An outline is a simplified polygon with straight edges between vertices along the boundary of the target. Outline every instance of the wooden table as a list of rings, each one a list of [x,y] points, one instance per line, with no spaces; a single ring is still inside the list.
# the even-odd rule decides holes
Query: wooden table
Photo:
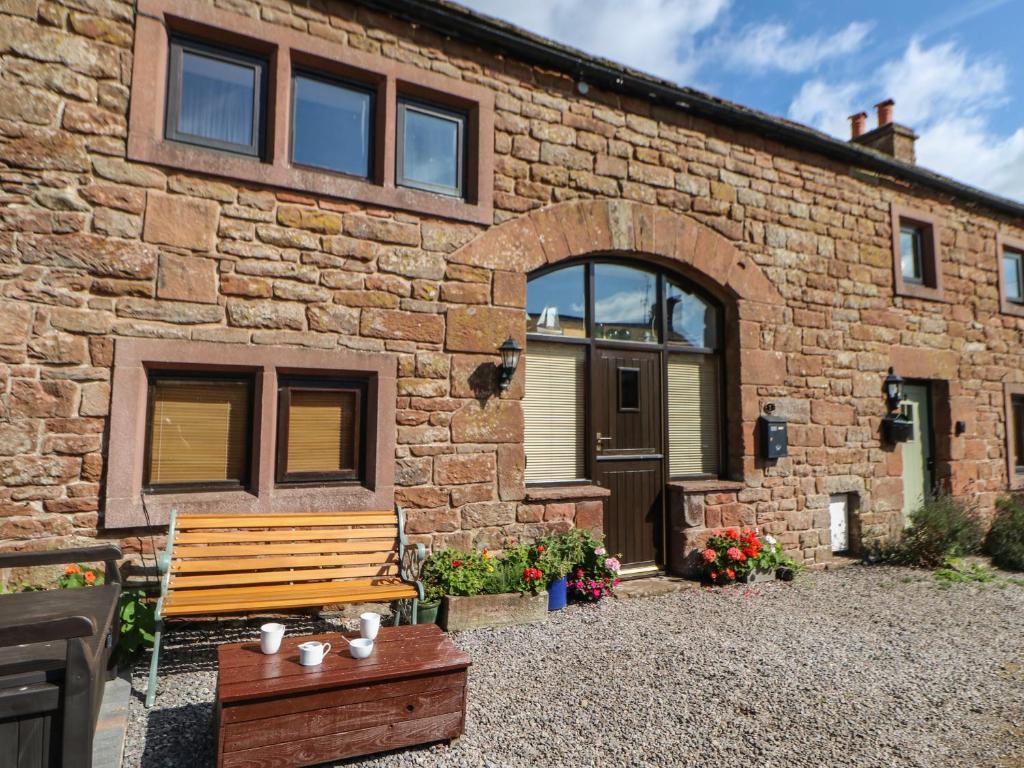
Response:
[[[286,637],[277,655],[262,655],[258,641],[220,646],[218,650],[217,719],[217,768],[264,768],[309,765],[415,745],[459,738],[465,723],[467,670],[471,662],[435,624],[381,628],[370,658],[352,659],[339,633],[304,637]],[[311,639],[332,643],[332,650],[318,668],[299,665],[297,645]]]

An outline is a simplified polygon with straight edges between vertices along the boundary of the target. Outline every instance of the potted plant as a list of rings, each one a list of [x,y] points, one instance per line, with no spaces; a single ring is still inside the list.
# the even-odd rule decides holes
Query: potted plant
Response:
[[[582,558],[574,567],[568,581],[569,595],[575,600],[587,602],[596,602],[607,596],[611,596],[620,582],[619,576],[620,564],[618,557],[609,555],[601,539],[584,530],[579,532],[580,544],[582,551]]]
[[[791,570],[794,564],[793,559],[784,554],[782,545],[771,534],[763,537],[762,548],[753,561],[752,567],[746,575],[747,584],[776,578],[777,574],[784,570]]]
[[[763,547],[754,530],[746,528],[741,532],[731,527],[722,532],[713,531],[701,553],[702,568],[706,579],[713,584],[727,584],[745,580],[748,573],[752,568]]]
[[[568,595],[568,577],[575,564],[583,561],[583,545],[580,531],[573,529],[566,532],[546,537],[537,544],[536,549],[540,566],[547,577],[548,611],[556,611],[566,607]]]

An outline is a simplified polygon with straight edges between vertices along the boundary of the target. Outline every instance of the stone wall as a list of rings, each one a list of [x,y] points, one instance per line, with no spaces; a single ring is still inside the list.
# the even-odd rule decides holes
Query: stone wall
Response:
[[[131,550],[151,547],[149,532],[103,531],[101,520],[113,341],[118,336],[368,350],[398,357],[396,500],[409,509],[409,532],[429,545],[494,545],[507,535],[527,535],[542,523],[592,522],[594,501],[530,503],[523,485],[521,374],[503,397],[494,396],[495,349],[510,333],[522,341],[526,275],[514,241],[496,243],[489,259],[454,259],[485,227],[192,174],[126,161],[128,93],[132,75],[133,5],[119,0],[0,0],[0,548],[46,548],[99,538],[122,539]],[[779,302],[743,301],[731,295],[728,272],[722,288],[734,311],[728,347],[731,474],[745,487],[703,499],[709,514],[772,531],[808,563],[830,559],[825,511],[830,492],[858,492],[865,539],[879,538],[899,529],[901,456],[878,440],[882,379],[891,364],[903,375],[946,380],[948,399],[938,474],[957,492],[975,494],[986,510],[1007,484],[1003,382],[1024,382],[1023,320],[999,312],[996,233],[1024,238],[1024,225],[887,177],[869,176],[816,155],[594,88],[581,97],[568,79],[347,4],[230,1],[220,7],[334,41],[340,57],[350,47],[491,88],[496,93],[494,223],[509,222],[556,203],[595,198],[629,201],[714,231],[778,293]],[[893,296],[890,208],[895,203],[925,209],[940,218],[946,302]],[[767,401],[790,418],[790,456],[768,466],[754,457],[753,423]],[[631,250],[650,256],[642,215],[629,227]],[[689,272],[714,275],[718,258],[713,251]],[[962,418],[968,427],[960,437],[948,426]]]

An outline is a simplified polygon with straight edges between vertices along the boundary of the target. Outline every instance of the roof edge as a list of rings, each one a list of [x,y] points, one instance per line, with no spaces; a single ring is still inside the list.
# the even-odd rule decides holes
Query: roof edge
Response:
[[[985,191],[922,167],[902,162],[875,150],[846,142],[814,129],[683,86],[581,51],[445,0],[356,0],[365,6],[419,24],[443,35],[460,37],[476,43],[499,48],[527,62],[554,69],[606,90],[633,96],[664,106],[679,109],[722,124],[754,132],[762,136],[862,168],[910,181],[1016,218],[1024,218],[1024,203]]]

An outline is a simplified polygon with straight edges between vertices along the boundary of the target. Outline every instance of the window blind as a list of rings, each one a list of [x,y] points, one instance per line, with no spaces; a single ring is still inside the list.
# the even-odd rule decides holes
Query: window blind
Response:
[[[233,481],[245,483],[248,461],[248,428],[250,409],[250,391],[248,383],[243,381],[193,380],[156,380],[151,386],[151,410],[148,479],[149,485],[190,484]]]
[[[527,459],[525,477],[528,482],[573,480],[585,477],[583,446],[586,356],[585,348],[575,345],[530,341],[525,352],[525,393],[523,404],[525,423],[525,448]]]
[[[718,359],[714,355],[700,354],[670,354],[667,367],[669,451],[669,469],[672,476],[707,474],[719,474],[720,439]]]
[[[311,390],[291,389],[288,419],[287,456],[287,472],[335,473],[355,470],[356,455],[355,444],[355,418],[357,403],[356,391],[349,390]]]

